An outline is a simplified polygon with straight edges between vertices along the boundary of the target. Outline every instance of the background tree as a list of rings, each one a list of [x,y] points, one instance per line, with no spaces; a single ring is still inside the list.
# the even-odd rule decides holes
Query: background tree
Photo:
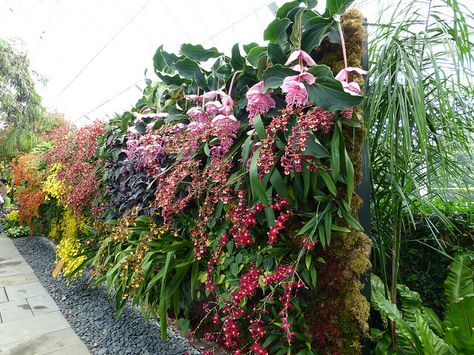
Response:
[[[0,160],[7,161],[14,157],[20,152],[28,151],[38,143],[38,136],[41,131],[50,127],[54,120],[45,115],[45,110],[41,103],[41,99],[35,89],[33,80],[30,74],[28,58],[14,50],[8,43],[0,39]]]

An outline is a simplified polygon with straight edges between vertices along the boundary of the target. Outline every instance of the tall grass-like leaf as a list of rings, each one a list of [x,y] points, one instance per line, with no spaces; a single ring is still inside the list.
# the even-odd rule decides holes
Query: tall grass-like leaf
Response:
[[[442,253],[446,242],[437,235],[433,220],[438,220],[452,230],[453,226],[442,210],[433,206],[432,199],[444,201],[452,197],[447,192],[449,187],[454,186],[467,194],[465,182],[469,180],[470,171],[457,160],[458,153],[472,158],[472,146],[474,127],[472,104],[472,71],[470,66],[473,61],[472,24],[474,18],[473,13],[456,1],[446,0],[433,0],[428,2],[399,2],[392,7],[392,14],[385,22],[382,18],[369,37],[369,69],[367,97],[365,107],[370,153],[372,212],[374,232],[374,268],[386,281],[391,274],[391,285],[392,302],[396,302],[397,294],[396,288],[401,241],[408,228],[416,228],[415,221],[420,216],[433,232],[432,236]],[[385,9],[384,16],[390,13],[389,9]]]

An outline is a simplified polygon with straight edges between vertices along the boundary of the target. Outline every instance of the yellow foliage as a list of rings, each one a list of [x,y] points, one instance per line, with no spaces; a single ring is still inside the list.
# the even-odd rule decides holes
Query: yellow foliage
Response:
[[[10,223],[14,223],[18,221],[19,221],[19,211],[17,210],[12,210],[12,211],[5,215],[5,217],[6,221]]]
[[[63,270],[64,274],[73,278],[77,276],[73,271],[87,258],[84,256],[78,256],[82,251],[81,244],[79,238],[79,233],[85,230],[85,224],[80,218],[73,214],[70,210],[66,210],[60,225],[56,225],[54,233],[58,234],[58,229],[60,229],[60,234],[61,238],[59,243],[56,248],[57,262],[61,261],[64,263]],[[82,274],[82,270],[77,273]]]
[[[58,204],[62,203],[61,202],[61,198],[63,195],[65,190],[65,186],[63,182],[57,179],[56,177],[58,173],[61,168],[61,163],[55,163],[50,169],[47,177],[43,185],[43,191],[47,194],[45,200],[47,201],[52,198],[56,199]]]

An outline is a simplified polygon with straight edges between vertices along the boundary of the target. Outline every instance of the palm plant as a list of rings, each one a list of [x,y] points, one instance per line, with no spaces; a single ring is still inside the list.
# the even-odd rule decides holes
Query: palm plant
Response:
[[[463,192],[468,190],[464,183],[470,179],[468,167],[461,166],[455,157],[461,152],[470,158],[474,126],[472,103],[471,65],[473,58],[472,27],[473,13],[456,0],[398,2],[387,21],[381,21],[369,38],[369,55],[370,75],[368,79],[368,98],[365,107],[370,151],[372,219],[374,231],[374,270],[383,277],[385,285],[390,285],[390,300],[396,304],[399,258],[402,238],[410,226],[415,227],[415,221],[427,223],[441,253],[446,243],[437,235],[433,217],[450,228],[454,228],[443,212],[431,202],[435,199],[445,201],[446,197],[442,192],[444,187],[452,186],[453,180]],[[395,328],[392,336],[395,340]]]

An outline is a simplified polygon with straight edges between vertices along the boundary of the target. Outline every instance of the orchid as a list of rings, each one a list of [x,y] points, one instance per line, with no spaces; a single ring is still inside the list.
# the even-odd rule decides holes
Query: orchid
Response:
[[[304,106],[308,101],[308,94],[306,89],[303,83],[298,78],[286,77],[281,87],[282,91],[286,94],[286,98],[287,106],[290,106],[294,104],[297,106]]]
[[[355,82],[349,82],[349,73],[354,71],[361,75],[364,75],[368,73],[367,71],[360,68],[354,67],[347,67],[343,69],[336,75],[335,79],[340,81],[342,85],[345,92],[350,94],[353,95],[359,95],[361,92],[360,86]]]
[[[271,91],[269,90],[264,93],[261,92],[265,84],[262,80],[260,82],[252,86],[246,94],[246,97],[248,101],[246,110],[249,112],[249,120],[252,125],[252,118],[259,114],[263,114],[267,113],[270,109],[275,107],[275,102],[270,93]]]
[[[313,60],[309,54],[304,51],[300,49],[301,50],[297,50],[290,54],[290,55],[285,65],[289,65],[293,62],[297,60],[299,61],[303,60],[307,65],[312,66],[316,65],[315,61]]]

